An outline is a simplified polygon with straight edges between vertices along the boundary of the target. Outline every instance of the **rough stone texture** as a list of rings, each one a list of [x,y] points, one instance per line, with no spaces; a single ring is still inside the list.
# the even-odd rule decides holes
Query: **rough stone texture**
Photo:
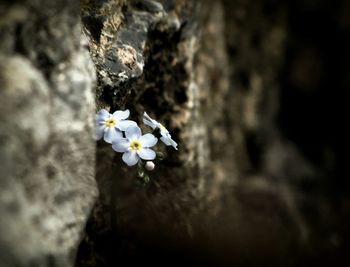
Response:
[[[71,266],[77,251],[75,266],[118,266],[138,264],[157,266],[311,266],[339,266],[347,260],[350,236],[348,226],[350,205],[346,142],[349,135],[342,129],[348,109],[346,104],[349,84],[349,68],[343,68],[338,62],[349,63],[349,4],[344,0],[327,1],[225,0],[220,1],[154,0],[82,0],[80,9],[69,1],[55,2],[35,0],[0,4],[0,81],[1,163],[3,171],[0,194],[0,266]],[[159,146],[167,159],[158,163],[148,186],[142,188],[136,184],[136,170],[126,166],[107,143],[92,141],[93,98],[90,89],[95,86],[95,101],[98,109],[130,109],[132,119],[140,122],[144,111],[164,123],[179,144],[179,151]],[[79,11],[86,39],[80,38]],[[100,194],[95,201],[97,187]]]
[[[94,99],[92,89],[95,83],[95,71],[87,49],[81,43],[81,30],[79,18],[79,5],[68,1],[19,1],[0,4],[0,93],[0,161],[1,165],[0,194],[0,266],[72,266],[85,223],[98,192],[94,178],[95,149],[93,135]]]
[[[220,4],[215,4],[212,10],[202,8],[200,3],[185,1],[130,1],[105,1],[96,9],[95,2],[86,1],[83,5],[82,18],[86,31],[90,37],[90,50],[98,72],[97,105],[111,110],[129,108],[132,114],[132,118],[139,122],[144,111],[164,122],[180,145],[179,153],[171,148],[163,151],[167,155],[166,159],[157,165],[157,171],[152,174],[152,182],[145,190],[134,186],[136,175],[134,170],[126,167],[108,145],[99,142],[97,154],[97,179],[100,186],[101,198],[88,224],[86,241],[81,248],[81,266],[96,266],[101,260],[106,266],[115,264],[121,260],[114,257],[114,247],[119,247],[121,256],[145,254],[144,247],[174,246],[178,249],[189,244],[206,227],[199,229],[198,214],[214,203],[223,183],[232,183],[224,179],[221,169],[225,171],[219,159],[211,155],[211,148],[226,144],[228,137],[222,136],[213,128],[224,120],[221,116],[226,106],[224,102],[228,89],[228,64],[226,60],[222,8]],[[222,139],[214,144],[210,143],[215,135]],[[104,244],[111,247],[103,250],[98,249]],[[206,115],[205,110],[213,110],[211,116]],[[85,257],[91,252],[91,260]],[[101,27],[93,28],[98,22]],[[232,153],[228,149],[225,154]]]
[[[112,45],[105,45],[104,32],[113,32],[113,27],[107,18],[99,32],[99,38],[91,25],[102,13],[83,8],[83,22],[90,36],[90,46],[95,63],[98,67],[99,80],[97,105],[112,110],[127,107],[135,114],[134,119],[138,120],[145,110],[166,123],[179,141],[180,152],[166,151],[169,158],[160,164],[154,175],[152,184],[144,191],[131,186],[137,175],[122,164],[107,145],[100,144],[98,150],[97,177],[100,181],[102,195],[111,196],[103,198],[89,224],[87,242],[82,245],[81,255],[92,254],[92,261],[83,261],[82,265],[95,266],[97,253],[107,266],[119,261],[113,257],[113,251],[93,251],[104,243],[113,248],[118,246],[122,257],[129,261],[138,256],[157,265],[157,260],[148,255],[159,253],[174,257],[207,252],[204,261],[219,255],[223,262],[247,260],[243,251],[248,249],[257,254],[268,254],[271,262],[279,261],[288,254],[289,248],[299,242],[298,234],[303,235],[304,223],[295,205],[294,196],[285,180],[277,180],[273,177],[284,175],[284,165],[294,158],[300,167],[299,176],[313,171],[292,145],[285,145],[274,121],[278,107],[278,71],[282,65],[286,24],[286,5],[275,6],[270,17],[265,13],[264,4],[253,5],[245,2],[225,3],[233,13],[225,19],[222,3],[199,3],[176,1],[154,14],[136,2],[109,1],[101,5],[100,10],[113,10],[107,6],[118,6],[122,12],[117,19],[114,13],[103,15],[121,23],[118,29],[110,38]],[[135,66],[144,65],[141,74],[126,64],[125,54],[118,52],[118,46],[123,43],[135,50]],[[100,53],[101,48],[117,45],[111,53]],[[131,37],[125,33],[136,28],[143,29]],[[259,140],[267,147],[263,152],[253,150],[260,147]],[[107,214],[108,223],[101,222],[101,214]],[[229,66],[226,44],[232,57]],[[114,62],[113,67],[106,67],[106,62]],[[287,241],[282,245],[277,241],[282,238]],[[260,236],[261,241],[256,243],[256,236]],[[201,258],[193,257],[197,263]],[[107,165],[111,172],[106,173]]]
[[[315,258],[320,265],[328,257],[334,260],[339,255],[334,251],[345,248],[337,231],[345,226],[336,219],[344,220],[345,207],[336,215],[332,199],[326,196],[332,175],[325,178],[323,164],[317,165],[305,150],[310,145],[297,143],[289,126],[285,109],[288,102],[285,95],[290,84],[283,80],[288,69],[294,66],[288,56],[289,38],[297,40],[291,29],[292,16],[303,12],[302,4],[296,8],[292,2],[266,1],[165,1],[101,1],[97,7],[87,1],[81,14],[90,40],[90,49],[98,72],[97,106],[113,110],[129,107],[135,120],[139,121],[144,110],[167,124],[179,142],[180,152],[166,150],[167,160],[159,164],[149,187],[141,190],[132,186],[137,174],[125,166],[109,147],[100,142],[97,153],[97,177],[102,195],[87,226],[87,235],[80,248],[77,266],[114,266],[123,259],[130,263],[137,261],[162,265],[162,258],[171,258],[174,265],[193,260],[192,264],[225,265],[302,265]],[[293,69],[305,87],[313,86],[318,74],[308,79]],[[327,7],[319,1],[321,11]],[[120,255],[115,258],[115,247]]]
[[[264,1],[166,1],[112,1],[86,2],[82,11],[82,18],[90,40],[90,49],[98,73],[97,106],[112,110],[129,107],[135,120],[139,121],[144,110],[167,124],[179,143],[180,151],[166,150],[167,160],[159,164],[149,187],[141,190],[132,186],[137,174],[120,163],[120,155],[114,155],[109,146],[99,142],[97,154],[97,178],[102,195],[88,224],[86,237],[81,245],[77,266],[114,266],[123,259],[130,263],[137,261],[161,265],[163,257],[171,258],[174,265],[193,260],[193,264],[223,265],[244,264],[259,266],[264,262],[267,266],[305,264],[312,258],[322,259],[322,252],[335,260],[339,238],[332,201],[323,195],[328,190],[317,182],[328,180],[322,174],[323,168],[314,164],[301,145],[293,141],[283,116],[286,103],[281,73],[291,66],[288,57],[288,37],[293,38],[289,25],[294,8],[292,2]],[[305,192],[305,185],[314,189]],[[115,258],[115,246],[119,254]],[[316,224],[323,220],[322,227]]]

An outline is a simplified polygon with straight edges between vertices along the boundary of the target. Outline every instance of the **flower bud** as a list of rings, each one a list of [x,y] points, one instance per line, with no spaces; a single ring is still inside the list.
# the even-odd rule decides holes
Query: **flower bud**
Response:
[[[151,161],[147,161],[145,165],[146,170],[151,171],[155,168],[155,164]]]

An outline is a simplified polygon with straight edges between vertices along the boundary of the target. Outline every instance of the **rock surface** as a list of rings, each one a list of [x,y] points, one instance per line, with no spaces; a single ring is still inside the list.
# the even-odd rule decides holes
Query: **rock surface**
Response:
[[[350,5],[344,0],[337,0],[335,6],[325,0],[309,1],[243,0],[199,1],[173,0],[82,0],[80,4],[69,1],[5,1],[0,4],[0,161],[1,165],[0,196],[0,266],[76,266],[80,267],[149,265],[156,266],[311,266],[337,266],[347,259],[350,233],[348,227],[350,204],[346,141],[349,135],[341,127],[345,121],[349,68],[344,68],[336,62],[348,62],[350,22],[347,15]],[[138,186],[136,168],[128,168],[107,143],[93,140],[95,107],[111,110],[130,109],[132,119],[141,124],[143,111],[165,124],[179,145],[179,150],[159,146],[166,157],[157,163],[147,186]]]
[[[95,71],[87,49],[81,43],[81,30],[79,17],[73,15],[79,13],[79,6],[68,1],[20,1],[1,3],[0,36],[2,41],[0,45],[0,145],[1,176],[0,185],[0,266],[73,266],[77,249],[85,224],[97,195],[97,189],[94,177],[95,149],[93,135],[94,96],[92,90],[95,84]]]

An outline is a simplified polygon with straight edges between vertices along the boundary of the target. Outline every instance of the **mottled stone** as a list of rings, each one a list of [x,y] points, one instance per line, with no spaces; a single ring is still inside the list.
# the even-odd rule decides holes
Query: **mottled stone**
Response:
[[[4,41],[0,47],[0,123],[1,127],[0,140],[0,159],[1,165],[0,194],[0,266],[73,266],[76,251],[88,216],[97,194],[94,176],[94,161],[95,163],[93,132],[94,100],[92,89],[95,84],[95,71],[87,50],[80,45],[81,30],[78,16],[72,16],[79,13],[78,7],[65,1],[57,5],[46,1],[32,1],[4,6],[5,17],[0,20],[1,37]]]
[[[139,122],[144,111],[165,124],[179,145],[179,151],[158,146],[167,156],[164,161],[157,163],[156,169],[152,174],[152,181],[148,187],[141,189],[134,185],[137,179],[135,170],[126,166],[120,159],[120,154],[116,154],[101,142],[97,149],[97,171],[96,178],[100,184],[101,199],[88,223],[87,236],[81,246],[78,260],[78,266],[95,266],[100,258],[106,259],[106,264],[114,265],[129,253],[141,253],[143,244],[169,247],[174,245],[176,250],[196,239],[203,229],[199,221],[204,219],[199,214],[214,214],[218,211],[208,211],[208,207],[220,203],[221,188],[233,183],[226,178],[225,165],[231,164],[212,157],[212,148],[226,144],[228,136],[221,138],[216,144],[210,144],[215,125],[220,124],[225,107],[225,96],[228,92],[228,65],[225,52],[223,11],[221,4],[215,4],[210,10],[199,3],[187,1],[175,1],[173,6],[169,1],[147,1],[140,5],[136,2],[106,1],[98,10],[84,6],[82,15],[84,24],[90,37],[90,47],[92,56],[97,68],[99,82],[97,92],[97,106],[112,110],[127,108],[131,110],[131,118]],[[84,19],[88,17],[99,17],[107,10],[98,42],[90,24],[93,21]],[[113,250],[116,246],[120,251],[121,259],[113,258]],[[153,2],[159,11],[152,10],[143,6]],[[108,11],[110,6],[119,7],[120,13]],[[120,21],[119,27],[115,30],[111,21]],[[233,152],[228,148],[221,156],[229,155]],[[120,244],[125,237],[127,245],[121,249]],[[107,243],[110,249],[98,250]],[[226,123],[219,131],[227,132]],[[135,252],[129,251],[129,247],[137,246]],[[106,31],[110,41],[105,42]],[[136,72],[138,65],[145,65]],[[213,112],[209,117],[205,110]],[[110,222],[101,220],[111,218]],[[96,228],[105,230],[96,232]],[[119,18],[111,20],[118,14]]]
[[[350,236],[348,226],[350,207],[347,150],[345,143],[349,135],[341,127],[346,121],[348,72],[340,66],[348,61],[349,4],[344,0],[318,1],[234,0],[209,1],[167,0],[85,0],[78,2],[67,1],[19,0],[0,2],[0,159],[2,175],[0,182],[0,266],[73,266],[87,267],[131,265],[172,266],[310,266],[332,266],[347,258]],[[158,145],[166,158],[157,163],[149,184],[143,187],[136,183],[136,169],[127,167],[107,143],[92,140],[94,104],[112,112],[119,109],[131,109],[131,119],[141,123],[144,110],[168,127],[180,150]],[[81,14],[82,28],[78,22]]]

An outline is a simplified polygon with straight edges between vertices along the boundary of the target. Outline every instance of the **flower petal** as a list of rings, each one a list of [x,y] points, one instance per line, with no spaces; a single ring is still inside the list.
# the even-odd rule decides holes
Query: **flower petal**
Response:
[[[124,111],[119,110],[114,112],[113,115],[114,118],[118,120],[124,120],[129,117],[130,113],[130,112],[128,109]]]
[[[172,139],[170,139],[171,145],[171,147],[172,145],[174,149],[178,150],[177,146],[179,145]]]
[[[160,131],[160,134],[163,136],[165,136],[169,135],[169,131],[165,128],[163,127],[159,127]]]
[[[112,143],[115,139],[123,137],[122,134],[122,132],[113,127],[107,127],[105,131],[104,138],[104,140],[108,143]]]
[[[155,159],[156,155],[155,151],[151,150],[153,149],[146,148],[144,148],[142,149],[137,152],[140,157],[141,158],[145,160],[151,160]]]
[[[166,135],[168,136],[163,136],[159,139],[166,145],[169,146],[173,146],[174,148],[174,149],[178,150],[177,146],[179,145],[172,139],[170,135]]]
[[[130,127],[125,130],[125,134],[126,138],[131,139],[137,138],[138,139],[141,135],[141,129],[137,126],[135,127]]]
[[[143,118],[143,122],[147,125],[151,127],[153,129],[154,129],[158,126],[158,122],[155,120],[151,119],[147,113],[145,112],[144,111]]]
[[[165,136],[163,136],[159,139],[167,146],[170,146],[171,144],[169,137]]]
[[[122,120],[117,123],[116,127],[121,130],[124,131],[128,128],[131,127],[138,127],[136,122],[129,120]]]
[[[129,143],[129,141],[125,138],[115,138],[117,139],[113,140],[112,145],[113,150],[115,150],[117,152],[123,152],[121,153],[128,151]]]
[[[137,153],[133,151],[128,151],[123,154],[122,159],[128,166],[132,166],[136,164],[137,164],[137,163],[139,159],[139,157]]]
[[[107,110],[103,109],[102,109],[96,114],[95,119],[96,117],[96,122],[98,122],[105,121],[110,115],[110,114]]]
[[[105,129],[106,128],[105,125],[97,125],[96,128],[96,133],[95,138],[96,140],[100,140],[103,137]]]
[[[141,143],[143,147],[152,147],[157,143],[158,139],[152,134],[148,133],[149,134],[142,135],[139,139],[139,140]]]

